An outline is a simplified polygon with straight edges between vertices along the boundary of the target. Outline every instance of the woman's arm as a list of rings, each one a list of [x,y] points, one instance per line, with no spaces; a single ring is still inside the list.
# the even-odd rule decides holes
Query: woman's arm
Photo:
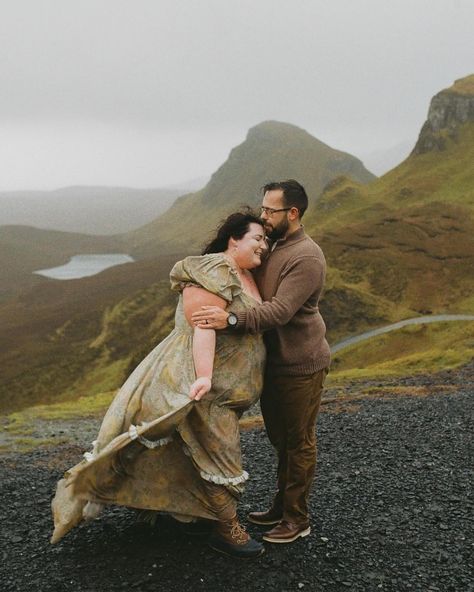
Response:
[[[188,287],[183,290],[183,305],[185,317],[190,325],[194,327],[193,350],[193,357],[197,380],[191,385],[189,394],[190,398],[198,401],[211,389],[216,339],[216,335],[215,331],[206,331],[193,325],[192,318],[192,314],[201,308],[201,306],[210,305],[225,309],[227,302],[223,299],[199,287]]]

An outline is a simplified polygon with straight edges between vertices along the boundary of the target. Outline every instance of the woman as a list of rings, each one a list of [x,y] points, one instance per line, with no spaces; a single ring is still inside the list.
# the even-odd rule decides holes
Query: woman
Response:
[[[236,313],[262,300],[249,270],[259,265],[266,246],[262,222],[250,213],[234,213],[227,218],[201,256],[188,257],[174,266],[170,275],[172,289],[180,292],[175,318],[175,328],[138,366],[120,389],[105,416],[92,452],[84,455],[86,459],[68,471],[60,482],[52,504],[55,528],[51,542],[56,542],[83,519],[95,517],[103,504],[116,504],[149,510],[164,511],[183,521],[205,518],[216,521],[210,543],[213,548],[231,555],[247,557],[263,553],[263,546],[252,539],[239,524],[236,514],[237,499],[248,476],[242,469],[238,421],[240,414],[258,399],[262,385],[265,351],[261,336],[204,330],[193,326],[190,316],[203,305],[214,305]]]

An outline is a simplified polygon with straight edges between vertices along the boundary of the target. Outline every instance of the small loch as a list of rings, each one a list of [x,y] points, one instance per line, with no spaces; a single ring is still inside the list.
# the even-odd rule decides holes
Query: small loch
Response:
[[[72,257],[68,263],[57,267],[33,271],[33,273],[52,279],[63,280],[77,279],[95,275],[106,269],[122,264],[135,261],[132,257],[126,254],[92,254],[88,255],[76,255]]]

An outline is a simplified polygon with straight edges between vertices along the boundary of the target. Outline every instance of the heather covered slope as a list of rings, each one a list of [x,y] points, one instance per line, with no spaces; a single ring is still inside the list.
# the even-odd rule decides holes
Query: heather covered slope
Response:
[[[63,282],[46,279],[37,286],[0,306],[0,411],[16,409],[34,404],[74,398],[82,394],[90,395],[115,388],[139,359],[167,334],[173,317],[176,297],[169,289],[168,273],[173,263],[180,255],[127,264],[106,270],[96,276]]]
[[[469,312],[474,310],[474,152],[474,105],[474,92],[469,95],[474,75],[455,84],[451,89],[442,92],[444,113],[439,107],[438,94],[432,101],[427,121],[444,121],[448,127],[423,126],[417,146],[424,145],[425,134],[443,139],[442,145],[434,142],[431,150],[420,151],[416,148],[406,160],[390,172],[365,187],[342,177],[329,184],[322,197],[306,217],[306,226],[310,234],[318,236],[330,264],[336,267],[340,284],[356,289],[372,298],[381,298],[389,303],[417,313],[442,312]],[[458,85],[465,94],[459,95],[453,91]],[[459,96],[464,102],[461,110]]]
[[[305,185],[312,202],[316,201],[322,190],[331,179],[343,174],[358,182],[365,183],[375,178],[358,159],[348,154],[331,148],[296,126],[268,120],[250,129],[244,142],[232,150],[227,160],[214,174],[209,182],[201,191],[183,196],[177,200],[167,213],[142,228],[130,233],[126,238],[129,242],[132,254],[141,257],[153,256],[157,251],[180,249],[184,246],[198,249],[222,217],[244,204],[255,206],[261,202],[260,189],[267,181],[286,178],[295,178]]]

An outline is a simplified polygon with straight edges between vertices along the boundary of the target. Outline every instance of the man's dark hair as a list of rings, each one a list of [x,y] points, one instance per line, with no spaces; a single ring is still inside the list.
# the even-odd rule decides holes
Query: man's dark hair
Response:
[[[263,227],[263,223],[261,219],[254,214],[249,207],[243,212],[236,212],[228,216],[220,225],[216,232],[215,236],[202,251],[202,255],[206,254],[224,252],[228,247],[228,242],[230,238],[237,240],[241,239],[248,232],[251,223],[257,224]]]
[[[299,216],[301,219],[308,206],[308,198],[304,187],[294,179],[290,179],[284,181],[267,183],[262,189],[264,194],[268,191],[278,190],[282,190],[283,194],[283,199],[285,207],[296,207],[299,211]]]

